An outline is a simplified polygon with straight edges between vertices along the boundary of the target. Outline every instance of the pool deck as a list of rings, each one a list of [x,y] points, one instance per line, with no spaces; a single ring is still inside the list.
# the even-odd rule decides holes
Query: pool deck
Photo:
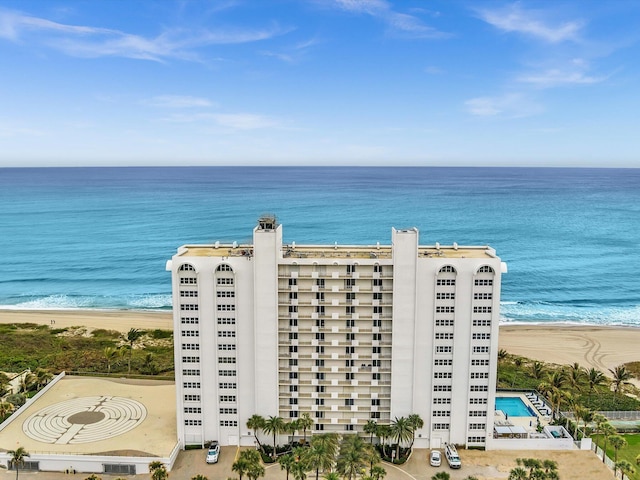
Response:
[[[524,427],[528,432],[535,433],[539,422],[543,426],[548,425],[550,421],[550,416],[541,413],[540,409],[546,408],[536,401],[537,397],[534,393],[527,394],[519,392],[500,392],[495,398],[519,398],[528,408],[531,412],[535,412],[535,415],[529,416],[518,416],[508,415],[504,412],[500,410],[495,410],[494,426],[515,426]]]

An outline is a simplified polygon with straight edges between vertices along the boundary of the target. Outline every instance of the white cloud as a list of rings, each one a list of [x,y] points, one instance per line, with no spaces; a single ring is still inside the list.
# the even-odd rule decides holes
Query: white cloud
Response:
[[[271,118],[255,114],[239,113],[237,114],[214,114],[212,117],[218,125],[238,130],[249,130],[269,128],[276,126],[276,122]]]
[[[235,130],[254,130],[279,127],[279,123],[274,119],[263,115],[247,113],[202,113],[198,114],[180,114],[172,115],[163,119],[165,121],[177,123],[197,123],[213,125],[219,127]]]
[[[558,69],[552,69],[542,72],[518,76],[517,80],[521,82],[528,83],[541,88],[546,88],[558,86],[580,84],[585,85],[599,83],[605,80],[607,77],[595,77],[587,75],[583,72],[577,71],[566,71]]]
[[[294,63],[300,61],[306,54],[308,50],[319,43],[321,43],[316,39],[311,39],[292,46],[293,47],[286,48],[281,51],[261,51],[260,53],[265,56],[276,58],[287,63]]]
[[[509,93],[504,95],[495,97],[478,97],[467,100],[465,104],[468,112],[473,115],[486,117],[493,116],[497,116],[511,118],[517,118],[526,117],[538,114],[542,112],[542,107],[523,94],[517,93]]]
[[[205,98],[189,96],[169,95],[159,95],[143,101],[142,103],[149,106],[164,108],[182,108],[205,107],[215,106],[211,101]]]
[[[549,14],[538,10],[526,10],[522,8],[518,2],[505,8],[494,10],[480,10],[478,13],[481,19],[497,28],[506,32],[515,32],[535,37],[550,43],[558,43],[569,40],[574,41],[578,39],[580,32],[584,25],[582,21],[577,20],[552,23],[545,18]]]
[[[351,12],[369,15],[383,21],[392,29],[397,32],[401,32],[409,35],[413,37],[430,38],[439,38],[449,36],[449,35],[434,28],[426,25],[416,16],[397,12],[393,9],[393,5],[385,0],[334,0],[335,5],[339,8]]]
[[[73,56],[92,58],[106,56],[112,56],[159,61],[171,58],[176,58],[193,61],[198,59],[194,50],[200,47],[217,44],[237,44],[265,40],[286,32],[277,26],[268,28],[251,30],[223,30],[213,31],[204,29],[198,30],[177,29],[167,30],[154,37],[146,37],[116,30],[97,27],[62,24],[45,19],[31,16],[16,12],[0,9],[0,37],[14,42],[27,41],[33,44],[39,43]]]

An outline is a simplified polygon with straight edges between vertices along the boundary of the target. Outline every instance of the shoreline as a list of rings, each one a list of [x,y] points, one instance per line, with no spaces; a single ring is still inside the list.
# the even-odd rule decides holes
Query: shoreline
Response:
[[[627,325],[600,325],[568,323],[520,323],[500,323],[499,347],[511,354],[545,362],[563,365],[577,363],[588,369],[594,367],[609,376],[609,370],[621,364],[640,360],[640,353],[637,348],[640,343],[640,328]],[[160,312],[144,310],[110,310],[78,309],[24,310],[0,309],[0,324],[21,323],[31,323],[50,326],[52,328],[66,328],[78,326],[94,329],[114,330],[125,333],[134,328],[149,330],[156,329],[173,330],[173,313],[169,311]]]
[[[0,309],[0,324],[23,323],[32,323],[42,325],[47,325],[53,328],[67,328],[77,326],[89,327],[93,329],[99,329],[116,330],[123,333],[129,332],[129,328],[173,330],[173,315],[172,311],[156,312],[146,310],[74,309],[26,310]]]

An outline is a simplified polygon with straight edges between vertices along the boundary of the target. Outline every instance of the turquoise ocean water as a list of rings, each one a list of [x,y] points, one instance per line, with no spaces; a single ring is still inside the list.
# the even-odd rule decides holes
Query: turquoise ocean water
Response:
[[[163,267],[181,244],[226,241],[250,242],[252,229],[261,213],[275,213],[284,227],[284,242],[311,243],[390,244],[391,228],[419,227],[421,243],[491,245],[510,268],[503,280],[502,313],[505,322],[575,322],[640,326],[640,169],[462,168],[289,168],[245,167],[159,168],[98,168],[0,169],[0,308],[29,309],[69,308],[170,310],[170,277]]]

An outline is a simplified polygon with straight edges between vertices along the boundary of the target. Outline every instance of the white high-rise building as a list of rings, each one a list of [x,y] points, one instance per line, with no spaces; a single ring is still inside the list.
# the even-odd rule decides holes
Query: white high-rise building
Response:
[[[282,229],[274,217],[263,217],[253,231],[253,244],[183,245],[166,265],[172,273],[174,317],[178,436],[182,446],[216,440],[225,445],[252,445],[255,439],[246,424],[251,415],[278,416],[291,421],[307,411],[315,421],[314,431],[361,432],[367,420],[388,424],[396,417],[419,414],[425,426],[416,431],[416,447],[437,448],[446,442],[469,446],[483,446],[493,427],[497,363],[499,306],[501,275],[507,269],[489,246],[420,246],[417,229],[392,230],[392,245],[309,245],[283,244]]]

